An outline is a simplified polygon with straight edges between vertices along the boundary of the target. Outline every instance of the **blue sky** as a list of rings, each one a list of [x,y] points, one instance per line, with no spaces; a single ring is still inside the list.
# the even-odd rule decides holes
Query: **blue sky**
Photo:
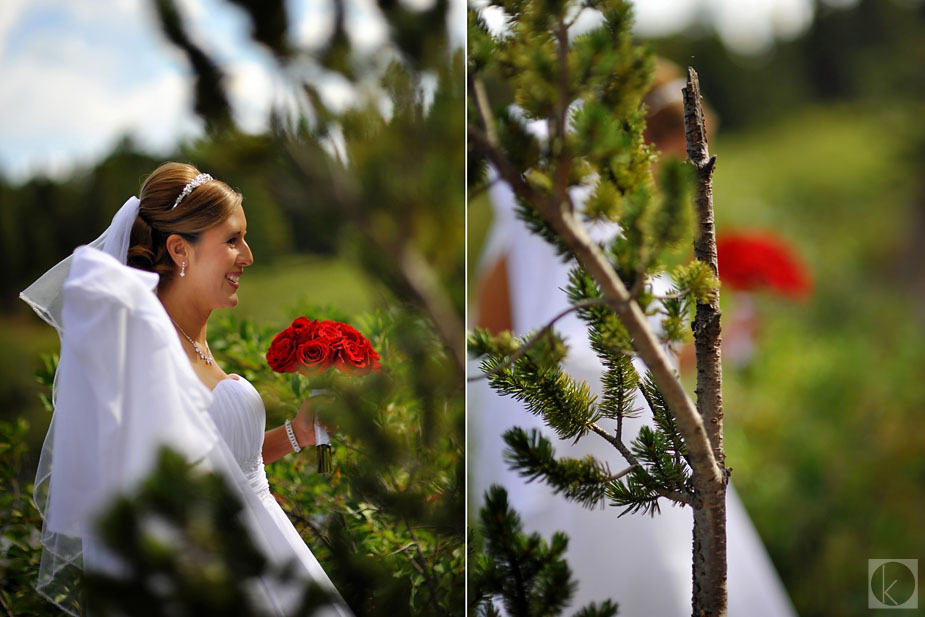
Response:
[[[18,181],[40,172],[63,176],[76,166],[92,163],[107,152],[121,135],[130,134],[141,146],[156,153],[169,151],[177,142],[201,134],[202,124],[192,112],[191,75],[184,57],[165,41],[157,26],[150,0],[0,0],[0,173]],[[286,84],[265,52],[249,42],[245,14],[222,0],[176,0],[196,40],[219,62],[227,76],[230,97],[238,123],[246,130],[261,131],[270,107],[291,105],[293,99]],[[710,21],[731,45],[745,52],[761,51],[776,37],[801,32],[811,20],[811,0],[641,0],[637,7],[638,29],[643,35],[676,31],[695,19]],[[324,0],[289,0],[293,37],[308,47],[323,39],[331,24],[331,4]],[[386,30],[373,0],[348,0],[347,29],[356,47],[372,51],[385,40]],[[358,96],[347,82],[330,79],[320,87],[329,105],[345,106]],[[456,44],[462,44],[465,26],[464,0],[454,0],[451,28]],[[410,4],[426,5],[432,0],[405,0]]]

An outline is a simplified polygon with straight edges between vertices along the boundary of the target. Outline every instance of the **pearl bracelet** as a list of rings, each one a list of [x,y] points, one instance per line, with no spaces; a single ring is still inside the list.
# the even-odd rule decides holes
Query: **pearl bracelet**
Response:
[[[294,452],[299,453],[302,449],[299,445],[291,425],[291,421],[287,419],[284,424],[285,424],[285,429],[290,442],[293,448]]]

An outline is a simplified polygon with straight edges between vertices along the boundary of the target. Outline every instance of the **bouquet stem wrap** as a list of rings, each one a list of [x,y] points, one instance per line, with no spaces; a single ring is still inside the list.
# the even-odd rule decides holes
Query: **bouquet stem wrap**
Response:
[[[317,469],[319,473],[328,474],[332,473],[332,448],[329,435],[316,419],[314,424],[317,462]]]

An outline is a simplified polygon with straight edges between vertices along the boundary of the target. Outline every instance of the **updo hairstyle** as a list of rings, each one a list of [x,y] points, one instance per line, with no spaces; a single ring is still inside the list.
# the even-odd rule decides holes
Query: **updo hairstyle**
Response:
[[[200,173],[193,165],[169,162],[161,165],[147,177],[141,189],[139,213],[132,227],[126,264],[140,269],[158,273],[163,283],[174,278],[178,269],[166,247],[166,240],[172,234],[178,234],[195,245],[202,232],[225,220],[243,200],[241,195],[219,180],[209,180],[195,188],[173,209],[174,204],[186,185]]]

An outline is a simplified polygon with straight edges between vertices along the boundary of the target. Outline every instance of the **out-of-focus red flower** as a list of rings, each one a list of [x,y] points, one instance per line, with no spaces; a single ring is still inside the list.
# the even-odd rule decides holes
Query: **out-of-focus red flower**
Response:
[[[755,232],[729,232],[718,235],[717,244],[719,277],[724,287],[729,289],[746,291],[768,289],[796,299],[803,298],[812,290],[812,282],[810,274],[795,252],[785,244],[783,240],[771,233],[759,231]]]

